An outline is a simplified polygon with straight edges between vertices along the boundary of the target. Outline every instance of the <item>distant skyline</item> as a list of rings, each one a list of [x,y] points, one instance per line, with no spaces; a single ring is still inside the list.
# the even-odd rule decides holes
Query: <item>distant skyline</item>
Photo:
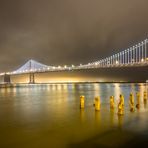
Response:
[[[45,64],[50,65],[80,64],[80,63],[84,64],[111,55],[137,43],[148,37],[148,22],[147,18],[148,10],[147,8],[148,4],[148,0],[109,0],[111,1],[103,0],[61,0],[12,0],[14,1],[6,0],[0,0],[0,72],[14,70],[24,63],[29,59],[33,59]]]

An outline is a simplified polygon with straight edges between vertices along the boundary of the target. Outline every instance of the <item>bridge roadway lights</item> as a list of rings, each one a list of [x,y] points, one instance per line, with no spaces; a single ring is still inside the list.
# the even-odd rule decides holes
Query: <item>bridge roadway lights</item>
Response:
[[[11,83],[10,75],[6,74],[4,76],[4,83],[8,83],[7,84]]]
[[[29,76],[29,84],[34,84],[35,82],[35,78],[34,73],[30,73]]]

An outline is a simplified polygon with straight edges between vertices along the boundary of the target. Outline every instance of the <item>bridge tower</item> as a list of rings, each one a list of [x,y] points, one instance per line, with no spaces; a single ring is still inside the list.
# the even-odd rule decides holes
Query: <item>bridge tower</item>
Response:
[[[29,84],[34,84],[35,82],[35,76],[33,72],[32,73],[33,65],[32,60],[30,60],[29,63],[30,74],[29,75]]]
[[[29,84],[34,84],[35,82],[35,78],[34,73],[30,73],[29,76]]]
[[[24,74],[22,73],[28,74],[29,78],[28,79],[28,83],[31,84],[35,83],[35,74],[38,72],[42,72],[43,70],[43,72],[47,70],[49,71],[50,68],[52,68],[52,66],[48,66],[40,63],[36,61],[31,59],[32,60],[27,61],[25,64],[15,71],[12,72],[12,74]]]
[[[9,74],[5,74],[4,77],[4,83],[11,83],[10,75]]]

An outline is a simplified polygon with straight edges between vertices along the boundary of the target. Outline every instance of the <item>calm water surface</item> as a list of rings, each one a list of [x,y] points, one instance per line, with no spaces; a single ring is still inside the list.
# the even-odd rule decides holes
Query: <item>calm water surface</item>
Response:
[[[37,148],[80,147],[123,147],[141,143],[148,143],[148,105],[143,103],[143,93],[146,88],[145,84],[119,83],[102,83],[104,84],[96,83],[73,83],[71,84],[64,84],[30,85],[22,85],[21,87],[9,88],[1,88],[0,91],[0,148],[10,147],[17,148]],[[117,116],[117,106],[114,110],[110,110],[109,103],[109,97],[114,94],[115,98],[116,106],[121,92],[125,98],[125,107],[124,116]],[[129,110],[128,100],[130,92],[136,93],[138,90],[141,95],[141,108],[132,113]],[[101,112],[96,112],[93,106],[94,97],[99,95],[101,99]],[[85,109],[80,111],[79,104],[79,95],[85,95]]]

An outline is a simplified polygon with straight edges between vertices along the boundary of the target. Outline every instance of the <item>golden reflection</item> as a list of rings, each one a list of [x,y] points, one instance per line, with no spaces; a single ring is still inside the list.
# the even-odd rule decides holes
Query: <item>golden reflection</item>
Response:
[[[147,107],[147,101],[144,101],[144,109],[148,108]]]
[[[145,86],[146,85],[140,84],[139,90],[140,96],[140,102],[141,106],[140,104],[140,110],[143,111],[144,111],[147,105],[146,104],[145,102],[144,104],[144,98],[143,100],[144,96]]]
[[[110,125],[113,126],[114,126],[114,124],[115,112],[113,108],[111,108],[110,111]]]
[[[143,93],[143,98],[145,104],[147,101],[147,92],[145,90]]]
[[[95,111],[95,125],[97,126],[101,126],[101,113],[99,111]]]
[[[15,87],[11,88],[4,88],[0,89],[1,91],[2,96],[5,96],[3,97],[8,96],[14,97],[15,96],[17,92],[17,88]]]
[[[81,123],[84,123],[85,118],[85,114],[84,109],[80,109],[80,119]]]
[[[84,109],[85,105],[85,96],[80,96],[80,109]]]
[[[123,115],[118,115],[118,128],[121,129],[122,129],[123,125]]]
[[[2,88],[1,90],[0,88],[2,96],[4,96],[4,97],[8,95],[9,93],[8,88]]]
[[[140,107],[140,93],[138,91],[136,94],[136,107],[139,111]]]
[[[17,87],[13,87],[12,90],[12,94],[14,97],[19,90]]]
[[[114,98],[116,106],[118,103],[119,99],[118,99],[121,92],[120,84],[119,83],[115,83],[114,86],[115,87],[114,90],[114,96],[116,98]]]
[[[134,104],[135,100],[134,102],[134,96],[132,92],[129,97],[129,103],[130,111],[133,112],[135,111],[135,102]]]
[[[131,93],[134,93],[135,89],[135,84],[133,82],[131,85]]]
[[[68,85],[67,84],[63,84],[63,89],[66,90],[68,89]]]
[[[50,90],[50,85],[47,85],[46,88],[49,92]]]
[[[51,90],[56,90],[55,84],[51,84]]]
[[[48,93],[44,96],[46,96],[44,99],[45,102],[42,101],[44,105],[44,107],[49,113],[52,112],[58,113],[60,116],[63,115],[67,114],[69,112],[67,112],[69,100],[68,102],[68,98],[69,99],[68,95],[69,95],[67,87],[68,87],[67,84],[61,84],[63,83],[59,84],[52,84],[46,85],[50,87],[49,88],[48,90],[46,86],[45,89],[47,89],[46,93]],[[39,88],[40,89],[41,87],[43,85],[40,85]],[[52,106],[48,104],[52,103]],[[51,101],[52,96],[53,98]],[[41,91],[41,90],[38,90],[40,91]]]
[[[146,82],[145,87],[146,92],[148,93],[148,82]]]
[[[56,87],[58,91],[61,91],[62,86],[63,85],[59,84],[55,86],[58,86]]]
[[[94,86],[95,91],[94,92],[94,96],[99,96],[100,94],[99,95],[100,91],[100,85],[97,83],[95,83]]]

